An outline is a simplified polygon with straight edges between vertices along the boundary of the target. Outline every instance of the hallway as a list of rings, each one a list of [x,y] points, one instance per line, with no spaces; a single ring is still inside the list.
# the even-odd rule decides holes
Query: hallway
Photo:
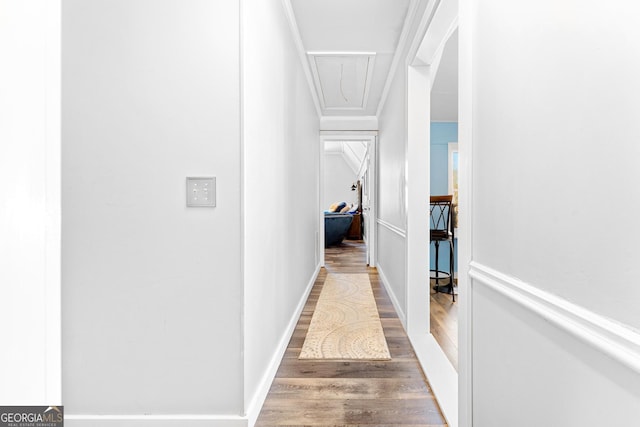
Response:
[[[358,425],[379,426],[385,425],[438,426],[446,425],[434,396],[423,374],[409,341],[375,268],[365,266],[365,250],[363,242],[345,241],[341,247],[326,249],[326,266],[318,276],[270,390],[257,422],[257,427],[280,426],[326,425],[354,426]],[[372,286],[392,360],[388,361],[328,361],[297,360],[316,304],[323,286],[327,273],[368,273]]]

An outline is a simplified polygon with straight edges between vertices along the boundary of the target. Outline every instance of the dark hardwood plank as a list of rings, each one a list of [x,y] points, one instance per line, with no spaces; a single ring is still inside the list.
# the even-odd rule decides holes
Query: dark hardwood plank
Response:
[[[269,424],[273,420],[290,425],[317,425],[327,424],[329,415],[339,425],[354,425],[374,423],[390,425],[402,425],[401,421],[412,424],[425,423],[435,424],[441,420],[441,415],[434,397],[425,397],[423,398],[401,399],[358,399],[334,400],[271,399],[263,408],[261,415],[265,424]]]
[[[458,370],[458,307],[457,303],[452,301],[451,295],[443,293],[438,293],[432,290],[430,298],[430,331],[455,369]]]
[[[408,399],[415,398],[416,393],[427,393],[431,390],[421,378],[408,380],[396,378],[357,378],[349,379],[317,378],[312,383],[303,378],[276,378],[270,392],[274,398],[298,398],[302,394],[308,399]]]
[[[257,422],[258,427],[310,426],[377,427],[387,426],[424,427],[442,427],[446,424],[433,394],[425,378],[410,342],[375,269],[365,265],[364,244],[360,241],[345,241],[341,247],[327,248],[325,260],[326,267],[322,269],[306,303]],[[299,360],[298,357],[325,279],[328,273],[368,273],[392,359],[388,361],[367,361]]]
[[[422,375],[418,362],[414,360],[396,360],[393,364],[386,361],[337,361],[284,359],[278,371],[277,377],[296,378],[414,378]]]

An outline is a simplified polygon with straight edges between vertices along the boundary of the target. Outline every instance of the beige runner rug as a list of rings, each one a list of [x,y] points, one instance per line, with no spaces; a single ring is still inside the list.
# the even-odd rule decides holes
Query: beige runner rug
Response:
[[[299,358],[304,359],[348,359],[391,360],[368,275],[364,274],[328,274],[315,309]]]

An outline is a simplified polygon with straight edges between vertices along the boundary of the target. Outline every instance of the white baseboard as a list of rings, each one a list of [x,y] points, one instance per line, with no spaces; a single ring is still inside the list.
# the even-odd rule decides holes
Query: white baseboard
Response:
[[[318,264],[292,316],[286,329],[282,335],[276,350],[271,359],[267,369],[264,374],[261,380],[257,390],[246,411],[247,415],[248,426],[253,427],[258,417],[272,383],[296,326],[311,291],[320,271],[320,265]]]
[[[238,416],[196,415],[176,414],[178,415],[79,415],[65,414],[64,423],[66,427],[247,427],[248,423],[247,418]]]
[[[419,362],[435,395],[439,405],[447,422],[448,426],[453,427],[458,427],[458,374],[433,335],[429,333],[425,329],[424,333],[418,333],[410,335],[409,337]]]
[[[408,335],[417,357],[436,397],[449,426],[457,427],[458,423],[458,375],[443,351],[432,335],[427,331],[425,326],[424,332]],[[406,320],[406,315],[402,309],[389,281],[380,265],[377,266],[379,276],[406,331],[408,331]]]
[[[613,321],[582,307],[519,280],[476,262],[471,262],[469,274],[473,280],[472,288],[478,286],[485,286],[503,295],[527,310],[541,317],[547,321],[600,352],[637,373],[640,373],[640,332],[632,328]]]
[[[407,330],[406,317],[405,313],[400,304],[392,288],[390,283],[385,274],[380,264],[376,266],[380,279],[388,294],[396,312],[405,330]]]
[[[271,359],[267,369],[251,402],[246,411],[247,416],[219,415],[191,415],[187,414],[165,415],[93,415],[65,414],[64,424],[68,427],[253,427],[257,419],[293,332],[320,270],[320,264],[315,270],[299,303],[289,322]]]

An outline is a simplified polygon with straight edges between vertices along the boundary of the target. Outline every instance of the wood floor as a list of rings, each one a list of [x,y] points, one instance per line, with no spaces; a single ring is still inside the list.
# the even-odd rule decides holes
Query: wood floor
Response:
[[[430,331],[457,372],[458,368],[458,302],[452,302],[451,295],[443,293],[434,292],[432,288],[430,300]],[[460,298],[456,295],[456,301]]]
[[[256,424],[257,427],[280,426],[365,426],[372,427],[391,426],[440,427],[446,424],[433,394],[424,376],[408,339],[387,294],[381,284],[376,269],[365,266],[364,245],[359,241],[346,241],[340,248],[327,248],[325,259],[327,268],[322,269],[304,309]],[[298,358],[313,312],[326,277],[327,273],[364,273],[369,275],[392,360],[388,361],[343,361],[299,360]]]

